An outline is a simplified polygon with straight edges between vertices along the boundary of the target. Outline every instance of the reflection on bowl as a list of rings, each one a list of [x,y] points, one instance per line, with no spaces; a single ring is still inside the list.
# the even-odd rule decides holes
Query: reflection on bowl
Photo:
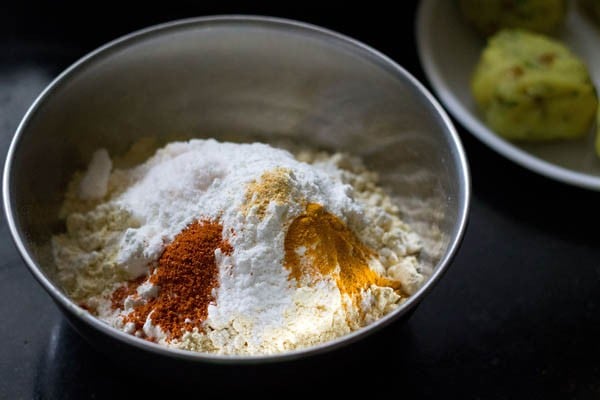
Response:
[[[87,339],[106,352],[142,357],[229,363],[271,361],[300,357],[345,345],[409,314],[444,273],[460,242],[465,227],[469,200],[469,179],[465,156],[452,124],[438,104],[414,78],[383,55],[351,39],[317,27],[290,21],[260,17],[226,16],[177,21],[137,32],[115,41],[86,56],[58,77],[41,95],[24,118],[14,138],[5,166],[4,183],[5,208],[13,237],[30,270],[63,311],[74,327]],[[173,138],[215,138],[221,141],[248,142],[259,141],[271,144],[292,143],[357,155],[380,176],[380,182],[390,193],[404,218],[425,241],[420,257],[430,276],[425,283],[398,308],[376,321],[345,336],[321,344],[273,355],[228,356],[169,349],[124,333],[101,322],[68,298],[57,284],[49,239],[63,228],[58,215],[67,184],[75,170],[82,169],[97,148],[107,148],[110,154],[121,154],[138,139],[150,136],[163,143]]]

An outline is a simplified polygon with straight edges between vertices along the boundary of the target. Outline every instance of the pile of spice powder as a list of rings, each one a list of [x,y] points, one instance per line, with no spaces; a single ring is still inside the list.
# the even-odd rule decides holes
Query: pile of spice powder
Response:
[[[342,336],[373,321],[395,309],[423,283],[426,274],[419,262],[421,239],[400,219],[398,210],[376,182],[376,175],[366,169],[358,159],[343,154],[305,153],[297,158],[290,152],[259,143],[239,144],[206,140],[169,143],[144,162],[131,168],[117,168],[104,149],[95,153],[86,172],[75,174],[68,188],[62,210],[67,232],[54,236],[52,243],[58,278],[67,293],[90,312],[117,329],[169,347],[222,354],[270,354],[313,345]],[[132,152],[126,158],[138,159]]]
[[[214,301],[213,289],[218,286],[218,270],[215,259],[215,251],[219,249],[226,254],[231,254],[232,248],[222,237],[222,225],[209,221],[196,221],[183,230],[165,249],[159,258],[156,268],[151,272],[148,282],[160,288],[156,296],[136,307],[123,319],[127,323],[133,323],[136,331],[141,331],[150,314],[153,324],[157,325],[169,338],[181,336],[182,332],[189,331],[200,325],[207,317],[209,304]],[[119,301],[122,296],[119,288],[113,293],[112,304],[113,309],[122,308],[124,303]]]

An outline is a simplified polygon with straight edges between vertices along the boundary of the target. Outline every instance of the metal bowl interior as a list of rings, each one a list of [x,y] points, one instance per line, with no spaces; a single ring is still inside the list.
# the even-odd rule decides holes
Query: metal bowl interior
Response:
[[[13,237],[30,270],[82,335],[103,349],[118,344],[119,348],[179,360],[233,363],[276,361],[322,352],[351,342],[405,314],[416,306],[446,269],[461,240],[467,218],[470,188],[467,164],[458,136],[445,112],[423,86],[390,59],[359,42],[321,28],[287,20],[245,16],[221,16],[178,21],[143,30],[114,41],[84,57],[58,77],[38,98],[19,125],[6,161],[3,186],[5,211]],[[202,137],[245,142],[261,141],[277,145],[293,142],[333,151],[345,151],[362,157],[368,166],[380,174],[381,181],[402,207],[404,219],[426,238],[428,245],[422,256],[432,275],[423,287],[398,309],[367,327],[332,342],[287,353],[263,356],[236,357],[194,353],[167,349],[112,329],[71,302],[53,280],[53,264],[49,244],[51,235],[65,228],[57,216],[65,188],[73,172],[84,167],[95,149],[104,146],[112,154],[120,154],[141,137],[153,137],[165,142],[174,138]]]

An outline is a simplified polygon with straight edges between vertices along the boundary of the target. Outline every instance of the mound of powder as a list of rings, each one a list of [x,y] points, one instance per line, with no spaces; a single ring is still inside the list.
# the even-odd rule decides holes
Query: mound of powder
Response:
[[[357,158],[346,155],[302,151],[295,154],[263,144],[240,144],[203,140],[169,143],[144,162],[132,168],[113,168],[105,149],[97,152],[85,173],[76,174],[68,188],[62,212],[66,222],[66,232],[53,237],[52,243],[58,278],[67,294],[103,321],[126,332],[170,347],[223,354],[267,354],[299,348],[333,339],[364,326],[392,311],[425,281],[417,258],[422,246],[419,238],[399,217],[399,211],[377,183],[377,175],[367,170]]]

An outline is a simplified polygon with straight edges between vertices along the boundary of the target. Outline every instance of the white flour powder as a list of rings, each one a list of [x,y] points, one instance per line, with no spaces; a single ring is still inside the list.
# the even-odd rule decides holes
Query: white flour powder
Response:
[[[85,174],[75,176],[68,191],[62,212],[66,219],[67,232],[52,239],[59,280],[68,294],[109,324],[130,333],[153,338],[164,345],[192,350],[230,354],[265,354],[302,347],[338,337],[380,317],[396,307],[402,300],[399,292],[389,287],[374,285],[362,291],[360,305],[353,306],[332,280],[325,279],[311,286],[292,283],[289,270],[283,266],[286,233],[292,220],[302,214],[309,203],[318,204],[342,221],[377,257],[368,264],[380,275],[400,282],[404,293],[413,293],[424,280],[417,259],[420,248],[419,238],[398,217],[398,211],[389,198],[376,184],[376,175],[366,170],[358,160],[344,155],[304,152],[297,155],[262,144],[221,143],[214,140],[192,140],[188,142],[174,142],[160,149],[144,163],[129,169],[111,169],[111,160],[103,149],[95,154]],[[168,338],[149,316],[141,333],[122,319],[145,299],[155,297],[160,289],[146,282],[117,309],[111,303],[111,294],[129,280],[148,274],[165,248],[187,225],[200,219],[219,220],[223,227],[223,236],[233,247],[230,255],[215,252],[220,278],[204,324],[178,338]],[[286,178],[274,182],[285,187],[265,201],[248,192],[261,178],[277,172]]]

